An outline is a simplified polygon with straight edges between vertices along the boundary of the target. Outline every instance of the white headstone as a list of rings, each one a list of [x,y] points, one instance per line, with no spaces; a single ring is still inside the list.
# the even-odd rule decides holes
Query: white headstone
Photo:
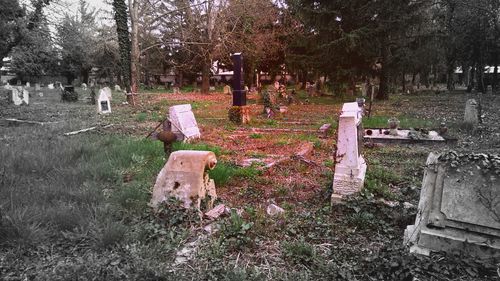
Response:
[[[82,83],[81,86],[83,90],[87,90],[87,84],[86,83]]]
[[[197,123],[190,104],[186,104],[182,105],[171,106],[169,109],[169,117],[172,124],[172,131],[177,137],[177,139],[187,141],[197,138],[201,136]]]
[[[102,93],[106,94],[108,98],[108,100],[112,100],[112,93],[110,88],[109,87],[105,87],[101,89],[100,89],[99,93],[101,94]]]
[[[47,88],[48,86],[48,89],[54,89],[54,84],[48,84]]]
[[[358,102],[352,102],[343,104],[342,112],[339,117],[338,134],[335,171],[333,185],[333,190],[332,201],[344,195],[349,195],[360,191],[363,186],[367,165],[361,154],[362,139],[364,133],[361,126],[362,114],[362,108],[358,106]]]
[[[111,113],[111,108],[110,101],[106,92],[101,90],[99,94],[99,97],[97,101],[98,112],[101,113],[105,114],[107,113]]]
[[[28,83],[27,81],[25,86],[27,87],[31,87],[29,81]]]
[[[22,87],[13,87],[11,88],[12,94],[12,102],[16,105],[18,106],[23,104],[24,102],[27,106],[29,103],[29,92]]]
[[[479,123],[478,104],[476,100],[474,99],[468,99],[466,103],[464,118],[464,122],[467,124],[474,126],[478,124]]]
[[[114,87],[115,91],[121,91],[121,87],[119,85],[115,85]]]

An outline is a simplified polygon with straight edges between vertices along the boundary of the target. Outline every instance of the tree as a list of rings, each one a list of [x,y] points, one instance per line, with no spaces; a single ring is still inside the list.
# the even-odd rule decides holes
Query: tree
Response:
[[[87,83],[92,65],[92,52],[95,41],[95,17],[97,12],[93,9],[89,9],[87,4],[84,0],[80,0],[80,7],[77,15],[72,17],[66,14],[61,24],[57,27],[58,39],[58,43],[61,49],[61,66],[63,75],[67,78],[68,84],[71,84],[75,78],[80,77],[82,82]]]
[[[123,0],[113,0],[114,19],[115,19],[117,33],[119,45],[120,58],[121,64],[121,74],[123,78],[123,84],[127,92],[131,91],[130,87],[131,75],[130,77],[131,67],[130,55],[131,51],[131,46],[128,27],[128,19],[127,6]]]
[[[56,74],[58,66],[57,64],[58,60],[57,51],[54,47],[46,20],[41,18],[42,23],[38,24],[33,29],[29,30],[25,27],[25,34],[17,46],[13,48],[11,53],[12,61],[12,71],[18,75],[23,81],[29,80],[30,77],[38,77],[51,74]]]
[[[19,42],[22,33],[20,32],[24,23],[23,19],[25,15],[24,11],[19,5],[18,0],[0,0],[0,7],[2,7],[0,10],[0,58],[2,58],[6,57],[14,46]],[[0,59],[0,67],[2,66],[2,60]]]

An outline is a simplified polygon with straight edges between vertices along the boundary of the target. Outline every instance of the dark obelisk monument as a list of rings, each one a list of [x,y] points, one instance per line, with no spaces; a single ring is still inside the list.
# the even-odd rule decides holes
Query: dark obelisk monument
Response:
[[[233,97],[233,106],[246,106],[246,91],[244,90],[243,67],[243,59],[241,53],[236,53],[231,56],[233,63],[233,74],[232,83],[233,91],[232,89]]]
[[[233,91],[232,89],[233,97],[233,102],[232,106],[229,111],[229,119],[233,122],[238,124],[247,123],[249,120],[249,109],[246,105],[246,92],[244,88],[243,63],[243,59],[241,53],[235,53],[231,56],[233,63],[233,76],[232,81]]]

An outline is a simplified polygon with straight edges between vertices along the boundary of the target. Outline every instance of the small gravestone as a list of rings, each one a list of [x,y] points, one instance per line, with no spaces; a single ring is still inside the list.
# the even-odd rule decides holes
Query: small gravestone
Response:
[[[214,86],[210,86],[209,89],[209,91],[215,91],[216,88]]]
[[[47,87],[49,89],[54,89],[54,84],[48,84]]]
[[[225,85],[223,88],[223,94],[230,95],[232,94],[231,87],[229,85]]]
[[[35,91],[40,91],[41,88],[39,83],[35,83]]]
[[[176,136],[178,140],[182,140],[187,141],[198,138],[201,136],[197,123],[190,104],[186,104],[182,105],[171,106],[169,109],[169,117],[172,124],[172,131]]]
[[[468,99],[466,103],[464,118],[464,123],[469,126],[474,127],[479,123],[478,102],[474,99]]]
[[[331,124],[323,124],[319,129],[318,131],[320,138],[327,138],[329,134],[331,131]]]
[[[102,93],[106,94],[108,98],[108,100],[110,100],[111,102],[112,98],[112,93],[110,88],[109,87],[105,87],[101,89],[100,88],[99,95]]]
[[[336,162],[333,186],[332,203],[340,199],[345,195],[350,195],[360,191],[363,186],[367,166],[365,161],[361,154],[362,143],[364,132],[361,124],[363,108],[359,106],[357,102],[344,103],[341,114],[339,117],[337,149],[336,154]]]
[[[410,247],[410,251],[427,255],[432,251],[444,251],[459,254],[464,253],[482,258],[500,257],[500,154],[459,154],[454,151],[441,154],[431,153],[427,160],[415,224],[407,227],[404,236],[404,243]]]
[[[86,83],[82,83],[81,86],[83,90],[87,90],[87,84]]]
[[[24,104],[28,105],[29,103],[29,92],[25,89],[22,87],[13,87],[11,88],[12,94],[12,102],[16,105],[18,106]]]
[[[114,87],[115,91],[120,92],[121,92],[121,87],[119,85],[115,85]]]
[[[28,82],[27,81],[25,86],[27,87],[31,87],[30,83]]]
[[[109,98],[106,92],[101,89],[97,102],[98,112],[102,114],[111,113],[111,107]]]
[[[181,92],[180,93],[180,88],[178,87],[173,87],[173,93],[176,94],[180,94]]]

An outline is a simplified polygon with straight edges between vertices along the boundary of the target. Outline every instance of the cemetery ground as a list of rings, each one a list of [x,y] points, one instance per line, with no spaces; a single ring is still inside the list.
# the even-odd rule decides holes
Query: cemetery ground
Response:
[[[190,93],[143,93],[137,96],[138,106],[124,105],[123,93],[113,92],[112,114],[98,116],[94,105],[89,105],[85,98],[89,94],[79,89],[81,99],[75,103],[61,103],[59,91],[43,89],[43,98],[32,93],[29,106],[14,107],[0,100],[0,244],[0,275],[2,280],[332,280],[500,280],[500,260],[482,261],[462,255],[433,254],[429,257],[411,255],[402,244],[404,227],[414,223],[425,161],[429,151],[452,149],[479,152],[497,152],[500,148],[500,95],[486,95],[482,97],[483,122],[474,133],[462,126],[464,103],[470,95],[463,92],[446,93],[420,92],[413,95],[393,95],[389,101],[374,103],[372,117],[363,119],[365,128],[386,127],[388,117],[398,116],[402,127],[436,128],[444,121],[449,127],[448,135],[458,138],[456,144],[423,145],[412,144],[365,147],[363,153],[368,165],[364,192],[342,204],[330,206],[335,144],[335,129],[325,138],[319,138],[317,130],[324,123],[335,125],[343,101],[352,101],[354,97],[336,98],[328,96],[309,98],[302,92],[286,112],[267,120],[255,96],[248,97],[253,117],[250,124],[237,126],[226,119],[232,97],[218,93],[206,95]],[[174,202],[169,202],[155,214],[148,206],[156,176],[166,161],[161,142],[144,138],[164,118],[170,105],[191,103],[202,134],[201,139],[190,144],[174,143],[173,149],[211,150],[217,154],[218,166],[209,175],[215,180],[219,202],[232,209],[231,213],[214,221],[200,220],[196,212],[183,210]],[[314,147],[312,155],[305,158],[290,157],[309,141]],[[274,202],[286,211],[281,215],[269,216],[265,207]],[[91,127],[95,130],[68,136],[64,133]],[[37,121],[37,124],[8,121],[4,118]],[[239,165],[250,158],[257,163],[244,167]]]

